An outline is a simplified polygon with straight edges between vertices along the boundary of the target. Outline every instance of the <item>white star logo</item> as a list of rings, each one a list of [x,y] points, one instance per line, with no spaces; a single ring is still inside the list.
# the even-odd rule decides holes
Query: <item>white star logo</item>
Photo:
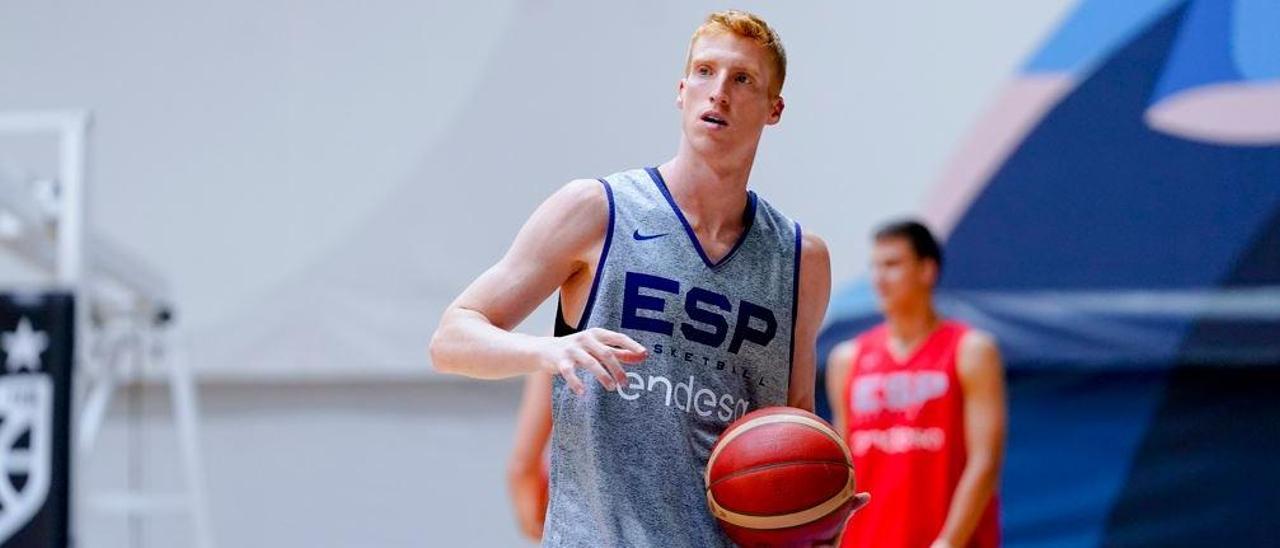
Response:
[[[7,356],[6,361],[6,367],[9,372],[17,372],[24,369],[34,372],[41,367],[40,354],[48,348],[48,336],[43,332],[38,332],[33,329],[28,319],[23,317],[15,331],[2,334],[2,345]]]

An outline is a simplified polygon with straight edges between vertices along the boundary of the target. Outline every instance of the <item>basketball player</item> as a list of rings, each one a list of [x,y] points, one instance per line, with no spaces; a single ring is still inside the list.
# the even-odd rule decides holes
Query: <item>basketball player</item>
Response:
[[[859,487],[870,492],[877,501],[848,523],[840,544],[845,547],[938,548],[999,546],[996,493],[1006,434],[1006,411],[1002,362],[992,336],[937,315],[931,297],[943,261],[938,244],[927,228],[914,220],[887,224],[875,233],[872,255],[872,278],[886,322],[834,348],[828,359],[827,384],[837,430],[845,434],[854,457]]]
[[[824,243],[746,188],[763,128],[781,120],[786,56],[777,35],[761,18],[739,11],[712,13],[693,35],[676,98],[683,129],[675,157],[655,168],[622,171],[599,180],[573,180],[550,197],[531,216],[504,257],[472,283],[445,311],[430,347],[436,369],[477,378],[501,378],[536,372],[554,373],[549,505],[542,542],[556,546],[728,546],[729,542],[708,510],[702,478],[711,446],[726,426],[749,410],[782,404],[813,410],[816,334],[829,298],[829,257]],[[558,288],[560,300],[555,337],[537,337],[509,331]]]

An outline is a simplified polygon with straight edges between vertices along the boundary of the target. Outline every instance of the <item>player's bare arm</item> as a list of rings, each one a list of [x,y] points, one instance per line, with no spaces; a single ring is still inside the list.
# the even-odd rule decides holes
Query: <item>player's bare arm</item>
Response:
[[[828,355],[826,369],[826,390],[833,417],[833,424],[837,432],[843,436],[847,435],[849,409],[843,391],[848,381],[848,377],[853,367],[852,363],[857,353],[857,342],[853,340],[838,343]]]
[[[788,405],[813,412],[815,403],[816,345],[818,332],[825,315],[830,295],[830,256],[825,242],[815,234],[806,232],[802,234],[799,284],[793,357],[788,396]]]
[[[539,337],[510,331],[558,288],[594,267],[602,246],[608,220],[607,196],[600,182],[593,180],[574,180],[557,191],[532,214],[502,259],[476,279],[445,311],[430,344],[431,361],[437,370],[477,378],[494,379],[541,371],[561,375],[575,392],[582,393],[586,388],[575,370],[581,369],[597,378],[609,390],[626,381],[623,363],[639,363],[647,355],[644,348],[626,335],[601,329],[589,329],[567,337]]]
[[[520,531],[526,538],[536,541],[540,540],[544,524],[548,487],[543,467],[543,458],[552,427],[551,399],[552,385],[551,375],[544,373],[535,373],[527,376],[519,410],[512,453],[508,465],[507,482]]]
[[[993,337],[983,332],[975,330],[966,334],[958,349],[957,370],[964,396],[964,417],[967,459],[965,468],[957,485],[945,523],[935,547],[942,548],[963,546],[968,542],[997,486],[1003,458],[1007,427],[1007,415],[1003,364]]]

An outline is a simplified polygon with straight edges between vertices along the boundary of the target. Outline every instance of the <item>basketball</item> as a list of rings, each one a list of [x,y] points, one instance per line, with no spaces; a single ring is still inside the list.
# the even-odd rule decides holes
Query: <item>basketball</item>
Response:
[[[728,536],[741,546],[805,546],[834,537],[853,509],[855,498],[855,477],[849,450],[834,428],[815,414],[791,407],[769,407],[746,414],[724,431],[712,449],[707,468],[705,482],[710,509]]]

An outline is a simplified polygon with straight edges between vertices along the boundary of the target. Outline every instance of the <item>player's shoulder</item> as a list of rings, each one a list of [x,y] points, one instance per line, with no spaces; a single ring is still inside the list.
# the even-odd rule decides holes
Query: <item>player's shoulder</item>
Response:
[[[828,363],[830,367],[843,367],[848,365],[857,353],[860,344],[858,338],[852,338],[836,344],[828,354]]]
[[[648,184],[652,184],[652,180],[646,169],[637,168],[620,171],[597,179],[576,179],[569,182],[557,191],[558,196],[562,194],[568,205],[586,207],[607,205],[620,200],[625,201],[626,196],[636,197],[645,194],[638,190]]]
[[[830,252],[824,239],[817,234],[810,231],[801,231],[801,254],[803,259],[808,260],[821,260],[829,263]]]
[[[576,225],[602,225],[607,221],[609,208],[606,190],[600,181],[595,179],[575,179],[561,186],[545,202],[545,214],[556,220],[568,221]]]
[[[800,253],[804,261],[817,260],[829,262],[829,249],[824,238],[791,218],[768,202],[765,198],[753,193],[757,210],[763,213],[764,220],[772,226],[779,227],[786,227],[796,232],[792,236],[799,236]],[[780,235],[789,233],[790,231],[779,230]]]
[[[532,238],[540,245],[551,243],[558,249],[577,251],[587,249],[604,236],[609,222],[609,208],[605,191],[600,181],[592,179],[575,179],[564,184],[551,194],[533,214],[527,226],[533,227]]]
[[[566,206],[575,207],[587,207],[604,204],[607,200],[606,191],[600,180],[594,179],[574,179],[564,184],[553,194],[552,199]]]
[[[1003,366],[997,342],[994,336],[987,332],[977,329],[968,329],[960,339],[957,349],[957,369],[962,377],[974,377],[987,375],[983,371],[994,373],[1000,371]]]
[[[968,327],[964,331],[958,343],[960,352],[965,353],[982,353],[998,351],[998,347],[996,339],[992,334],[984,330]]]
[[[888,337],[888,327],[886,323],[882,322],[858,332],[851,340],[857,345],[856,347],[860,352],[869,350],[873,351],[880,348],[885,344]]]

